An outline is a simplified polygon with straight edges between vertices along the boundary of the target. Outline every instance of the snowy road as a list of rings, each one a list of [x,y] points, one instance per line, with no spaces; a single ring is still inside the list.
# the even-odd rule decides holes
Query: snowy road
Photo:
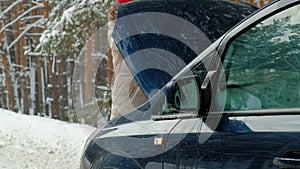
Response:
[[[71,124],[51,119],[32,116],[28,116],[14,113],[1,109],[0,110],[0,169],[74,169],[79,168],[80,157],[83,149],[84,143],[90,132],[94,130],[94,128],[75,124]]]

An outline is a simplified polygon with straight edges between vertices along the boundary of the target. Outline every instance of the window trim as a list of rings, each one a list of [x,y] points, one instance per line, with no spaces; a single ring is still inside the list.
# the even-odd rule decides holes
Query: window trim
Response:
[[[291,115],[300,115],[300,108],[285,108],[281,109],[266,109],[252,110],[248,110],[230,111],[212,112],[207,113],[203,116],[208,116],[208,115],[213,117],[214,116],[218,117],[224,115],[222,116],[230,117],[234,117],[251,116],[268,116]]]

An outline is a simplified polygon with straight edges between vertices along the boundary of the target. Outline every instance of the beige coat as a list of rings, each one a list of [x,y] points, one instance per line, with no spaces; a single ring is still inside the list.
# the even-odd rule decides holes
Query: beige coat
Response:
[[[112,63],[113,77],[111,82],[112,98],[112,104],[111,119],[133,110],[140,105],[146,102],[147,98],[135,80],[126,63],[118,49],[112,37],[112,33],[116,22],[117,10],[116,5],[112,3],[109,14],[108,29],[108,38],[109,46],[111,54],[107,55],[112,57]]]

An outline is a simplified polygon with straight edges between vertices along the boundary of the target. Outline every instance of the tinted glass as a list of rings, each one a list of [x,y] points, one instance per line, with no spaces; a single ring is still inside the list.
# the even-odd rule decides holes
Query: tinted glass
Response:
[[[178,87],[180,87],[176,90],[175,88],[175,105],[180,109],[194,109],[198,108],[199,101],[198,86],[195,78],[191,78],[189,79],[185,79],[178,82]]]
[[[113,37],[121,53],[139,85],[147,96],[151,96],[153,91],[160,89],[166,84],[183,68],[195,58],[212,43],[215,41],[236,24],[256,10],[256,7],[243,3],[239,3],[228,0],[144,0],[142,1],[136,1],[118,6],[118,18],[113,33]],[[198,38],[200,30],[203,34],[203,38]],[[151,15],[146,17],[143,15],[151,13]],[[135,15],[134,19],[129,17]]]
[[[237,38],[231,43],[225,56],[224,64],[227,81],[227,92],[225,108],[226,111],[263,109],[300,107],[300,4],[279,13],[265,20],[254,27]]]

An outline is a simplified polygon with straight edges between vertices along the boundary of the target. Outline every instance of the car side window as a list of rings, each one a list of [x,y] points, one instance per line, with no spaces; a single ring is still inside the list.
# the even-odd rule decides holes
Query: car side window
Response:
[[[227,86],[226,101],[224,111],[268,109],[293,108],[300,107],[300,5],[297,5],[276,14],[264,20],[239,36],[231,42],[227,49],[223,63],[227,80]]]

